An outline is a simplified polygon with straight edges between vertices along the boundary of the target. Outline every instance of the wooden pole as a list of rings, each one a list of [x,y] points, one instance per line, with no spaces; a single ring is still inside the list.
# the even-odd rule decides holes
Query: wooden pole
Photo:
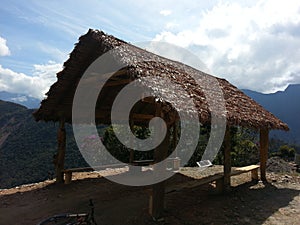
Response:
[[[56,171],[56,182],[59,183],[63,183],[64,181],[63,174],[62,172],[64,168],[65,155],[66,145],[66,137],[65,124],[65,120],[63,119],[62,118],[59,122],[59,127],[57,137],[58,146],[57,153],[56,163],[55,167]]]
[[[130,153],[129,160],[130,163],[133,163],[134,159],[134,150],[132,149],[130,149]],[[130,123],[130,127],[132,131],[133,134],[134,132],[134,124],[132,119],[131,117]],[[133,140],[131,138],[130,137],[130,140],[129,140],[132,145]]]
[[[173,130],[173,145],[175,149],[175,159],[173,160],[173,164],[172,166],[174,170],[179,170],[180,166],[180,159],[178,155],[178,152],[176,148],[178,143],[177,144],[178,140],[178,137],[179,123],[176,118],[174,123]]]
[[[164,205],[165,185],[165,181],[152,185],[152,194],[150,197],[149,211],[151,216],[156,220],[162,218],[164,209]],[[155,163],[159,162],[163,160],[167,157],[169,144],[170,136],[169,126],[167,130],[166,136],[162,143],[154,150],[154,157]],[[156,166],[155,168],[157,173],[160,170],[164,170],[167,169],[162,167],[164,166]],[[159,108],[157,110],[159,111],[155,114],[162,116],[163,115],[161,111],[161,105],[158,105]],[[163,172],[165,171],[160,171]]]
[[[173,130],[173,145],[175,149],[176,149],[176,147],[178,140],[178,124],[177,120],[175,120]],[[177,150],[175,150],[176,152],[175,151],[175,156],[178,157],[178,153]]]
[[[268,150],[269,134],[269,130],[267,129],[260,129],[260,167],[261,179],[262,181],[266,181],[266,165],[268,157]]]
[[[227,126],[225,134],[224,145],[224,172],[223,187],[225,192],[230,191],[231,182],[230,178],[231,174],[231,154],[230,156],[231,148],[231,141],[230,128],[231,127]]]

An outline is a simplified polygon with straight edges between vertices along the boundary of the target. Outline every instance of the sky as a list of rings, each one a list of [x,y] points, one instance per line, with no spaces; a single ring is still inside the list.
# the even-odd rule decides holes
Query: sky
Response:
[[[12,0],[8,1],[0,0],[0,91],[5,91],[25,94],[42,99],[49,88],[56,80],[56,73],[62,69],[63,62],[67,60],[79,37],[87,32],[89,28],[98,29],[131,43],[149,41],[164,41],[185,48],[197,56],[206,66],[212,75],[226,79],[237,87],[267,93],[283,90],[290,84],[300,83],[300,0],[276,1],[272,0],[258,1],[222,1],[216,0],[206,1],[184,0],[112,0],[108,1],[100,0],[62,0],[40,1],[28,0],[24,1]]]

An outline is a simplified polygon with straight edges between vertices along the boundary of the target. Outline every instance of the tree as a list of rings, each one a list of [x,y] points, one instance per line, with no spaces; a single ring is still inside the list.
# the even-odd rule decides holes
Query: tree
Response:
[[[287,145],[282,145],[281,147],[280,145],[279,152],[280,156],[283,158],[290,159],[288,158],[293,158],[295,155],[295,150],[294,148]]]

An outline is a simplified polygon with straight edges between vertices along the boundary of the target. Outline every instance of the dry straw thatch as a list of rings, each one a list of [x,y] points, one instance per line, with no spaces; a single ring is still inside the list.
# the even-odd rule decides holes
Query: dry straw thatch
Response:
[[[210,85],[209,80],[214,77],[184,64],[167,59],[154,54],[99,31],[90,29],[85,35],[81,36],[69,58],[64,64],[64,68],[61,72],[57,73],[58,80],[51,86],[46,99],[42,101],[41,107],[33,114],[37,121],[41,120],[48,121],[58,121],[61,116],[65,117],[66,121],[71,122],[72,114],[72,104],[75,91],[79,81],[85,71],[92,62],[99,57],[110,50],[117,48],[114,58],[118,62],[124,63],[128,66],[120,71],[112,77],[102,91],[99,97],[99,103],[96,108],[96,117],[99,116],[99,122],[105,123],[109,123],[109,111],[114,98],[121,89],[127,84],[133,80],[139,79],[147,75],[153,77],[153,83],[143,83],[151,88],[159,89],[164,93],[170,96],[177,96],[173,89],[165,85],[162,81],[161,77],[166,77],[176,84],[180,85],[193,100],[202,123],[209,123],[211,117],[207,99],[204,93],[209,92],[217,97],[219,96]],[[288,126],[273,115],[237,88],[224,79],[216,78],[224,96],[226,108],[226,116],[228,124],[248,127],[258,129],[263,128],[288,130]],[[154,114],[153,107],[146,106],[146,102],[143,107],[139,107],[136,112],[141,114],[148,115]],[[190,111],[190,107],[183,102],[176,102],[181,110]],[[201,79],[201,88],[194,80],[195,75]],[[149,117],[139,117],[146,120]]]

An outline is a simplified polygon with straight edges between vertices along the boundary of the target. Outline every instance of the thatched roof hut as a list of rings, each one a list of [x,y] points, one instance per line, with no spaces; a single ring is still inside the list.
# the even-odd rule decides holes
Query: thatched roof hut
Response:
[[[69,58],[64,64],[63,70],[57,74],[57,81],[51,86],[46,98],[41,102],[41,106],[33,115],[37,121],[60,121],[60,127],[58,137],[58,150],[56,164],[56,177],[58,182],[63,182],[64,161],[66,136],[64,126],[64,122],[72,123],[72,108],[74,96],[79,83],[87,68],[99,57],[112,50],[117,49],[117,51],[112,51],[111,55],[115,64],[127,65],[113,74],[109,72],[102,74],[96,74],[97,77],[109,77],[99,95],[95,111],[95,118],[98,123],[111,124],[110,112],[115,98],[124,87],[133,81],[139,81],[146,87],[153,90],[158,89],[167,96],[173,97],[181,94],[164,83],[162,78],[166,78],[182,88],[193,101],[196,107],[192,108],[182,100],[175,102],[179,109],[186,112],[193,110],[199,117],[201,124],[210,123],[212,117],[207,95],[218,97],[220,93],[211,86],[210,79],[216,80],[224,98],[225,111],[221,111],[219,116],[226,118],[227,126],[242,126],[260,130],[260,161],[261,179],[266,180],[266,162],[268,155],[268,131],[272,129],[288,130],[288,126],[273,115],[237,88],[224,79],[217,78],[186,65],[154,54],[99,31],[90,29],[85,35],[81,36]],[[155,116],[157,107],[154,98],[139,102],[133,109],[131,119],[136,123],[146,123]],[[226,132],[225,138],[224,165],[224,186],[230,187],[230,172],[231,174],[229,132]],[[153,207],[152,212],[155,217],[160,216],[163,208],[163,184],[153,187]],[[168,115],[166,119],[170,125],[178,119],[178,115],[172,111],[167,103],[162,103],[160,107],[164,114]],[[142,79],[147,76],[153,77],[152,82],[148,83]],[[199,89],[199,82],[193,78],[199,77],[201,85]],[[218,109],[218,102],[213,103]],[[88,82],[93,82],[92,76]],[[158,162],[163,159],[154,159]]]
[[[203,77],[211,76],[184,64],[164,58],[127,43],[110,35],[105,34],[101,31],[90,29],[87,34],[81,36],[75,48],[70,55],[70,57],[64,64],[64,69],[56,75],[58,79],[51,87],[46,99],[42,101],[41,107],[33,114],[37,121],[41,120],[48,121],[58,121],[63,113],[67,122],[71,120],[71,113],[73,97],[78,83],[84,72],[95,59],[112,49],[122,46],[122,50],[117,53],[122,55],[118,59],[129,65],[112,78],[109,81],[102,91],[100,97],[105,106],[112,104],[113,97],[122,87],[134,80],[147,75],[157,77],[166,76],[177,84],[181,85],[194,101],[198,111],[202,123],[210,122],[210,112],[202,87],[210,91],[209,83],[203,83],[200,88],[191,75],[196,74]],[[226,102],[227,120],[229,125],[235,125],[256,128],[279,129],[288,130],[288,126],[273,115],[237,88],[224,79],[216,78],[223,92],[223,95]],[[175,94],[169,87],[161,84],[157,78],[156,88],[163,89],[166,94],[171,95]],[[103,115],[108,112],[101,107],[97,110],[102,112]],[[187,107],[184,102],[180,102],[181,108]],[[104,118],[98,122],[107,122]]]

